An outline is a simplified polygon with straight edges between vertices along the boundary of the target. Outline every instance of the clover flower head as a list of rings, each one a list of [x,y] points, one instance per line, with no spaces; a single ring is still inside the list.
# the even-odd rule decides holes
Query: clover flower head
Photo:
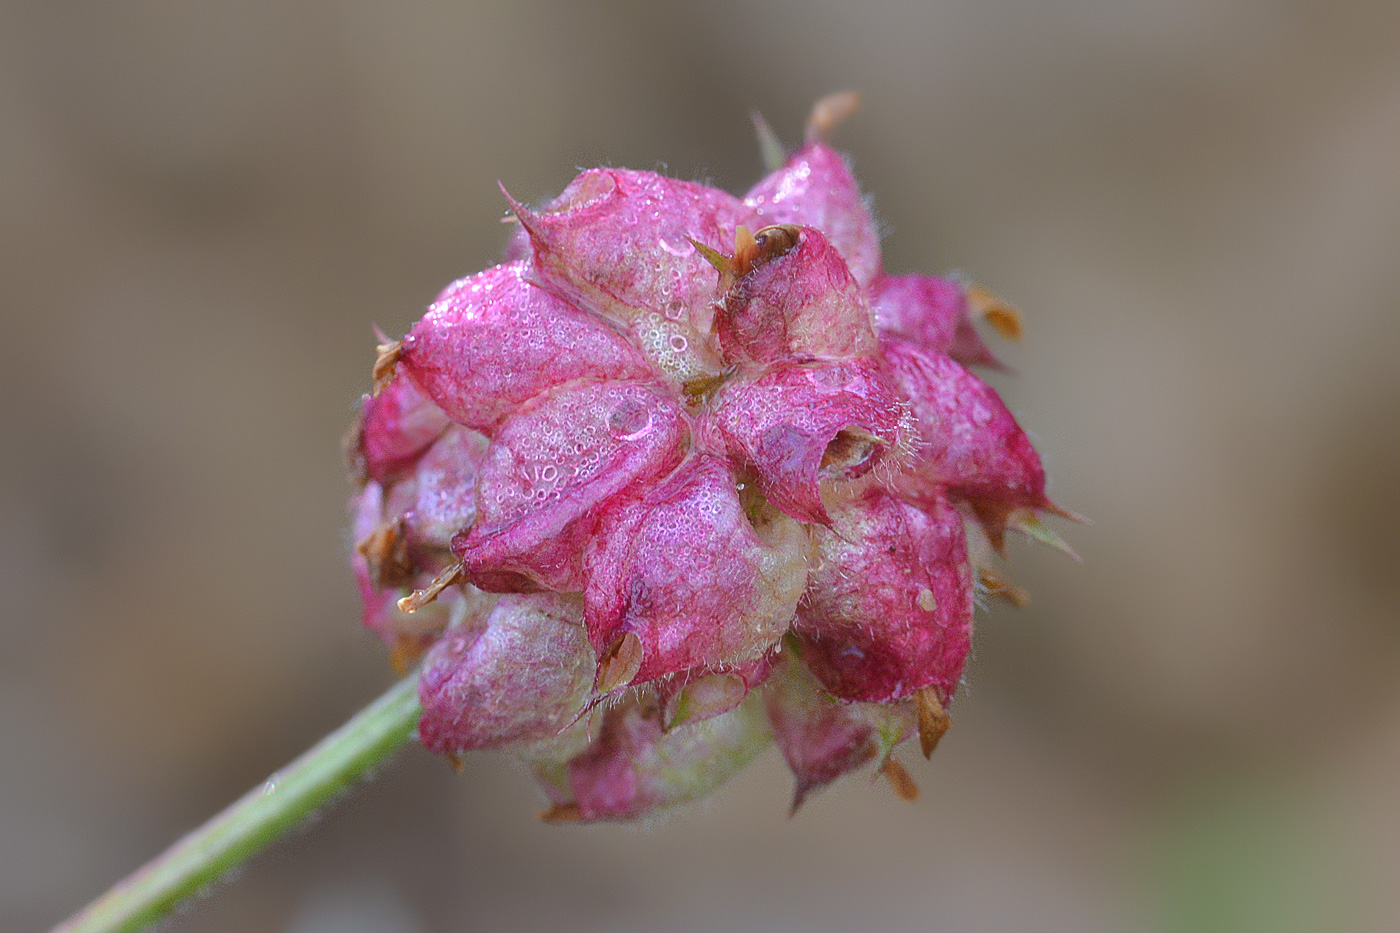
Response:
[[[980,593],[1022,598],[986,563],[1011,528],[1057,542],[1039,516],[1064,513],[1047,498],[1041,459],[999,396],[968,367],[999,367],[973,324],[981,319],[1006,336],[1019,337],[1019,318],[987,292],[957,278],[885,273],[875,224],[846,160],[828,144],[831,127],[854,106],[850,94],[819,102],[802,145],[743,196],[645,171],[585,170],[553,201],[532,209],[505,195],[518,227],[503,263],[449,285],[401,340],[384,341],[353,436],[355,569],[365,618],[403,670],[420,659],[421,743],[452,758],[477,749],[511,749],[526,762],[549,798],[549,820],[629,820],[708,793],[773,743],[796,775],[795,809],[811,792],[870,762],[907,797],[917,791],[891,752],[916,734],[927,755],[945,731],[971,644],[974,603]]]

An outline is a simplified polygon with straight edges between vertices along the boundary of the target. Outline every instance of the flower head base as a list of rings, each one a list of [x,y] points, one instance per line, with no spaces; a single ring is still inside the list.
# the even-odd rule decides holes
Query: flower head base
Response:
[[[422,656],[420,737],[427,748],[454,757],[472,749],[513,748],[542,783],[555,821],[632,819],[710,792],[774,741],[797,777],[794,801],[870,762],[906,797],[917,791],[891,752],[915,733],[926,755],[942,736],[970,647],[975,593],[1025,598],[980,556],[999,549],[1008,527],[1056,541],[1037,514],[1065,514],[1048,500],[1040,457],[997,394],[966,367],[999,365],[972,325],[981,316],[1005,336],[1019,336],[1019,318],[985,292],[954,279],[883,273],[876,228],[847,164],[826,137],[854,99],[840,95],[817,104],[805,144],[743,197],[643,171],[586,170],[555,201],[533,210],[506,196],[521,229],[505,263],[450,285],[402,340],[381,345],[374,394],[365,398],[352,449],[361,486],[353,501],[356,574],[365,603],[365,624],[383,638],[401,668]]]

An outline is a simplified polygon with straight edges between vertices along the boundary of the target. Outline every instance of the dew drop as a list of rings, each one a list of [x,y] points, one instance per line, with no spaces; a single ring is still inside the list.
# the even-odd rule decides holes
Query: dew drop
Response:
[[[611,436],[619,440],[633,440],[643,436],[652,429],[652,415],[639,400],[625,400],[615,407],[608,417],[608,429]]]
[[[658,239],[658,244],[661,249],[673,256],[684,258],[694,253],[696,248],[687,240],[681,240],[680,242],[673,244],[663,237]],[[679,278],[679,272],[678,270],[673,273],[673,277]]]

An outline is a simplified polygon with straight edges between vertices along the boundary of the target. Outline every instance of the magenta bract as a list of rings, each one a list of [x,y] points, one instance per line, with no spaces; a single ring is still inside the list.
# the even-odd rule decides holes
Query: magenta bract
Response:
[[[527,281],[528,264],[520,262],[499,266],[453,284],[439,296],[402,342],[400,368],[456,422],[484,431],[542,392],[570,380],[588,378],[596,380],[650,378],[654,373],[634,347],[616,330]]]
[[[893,748],[915,730],[915,714],[910,703],[852,703],[839,701],[824,691],[821,684],[809,673],[801,658],[790,652],[780,661],[765,688],[766,709],[776,744],[796,779],[791,809],[795,811],[813,791],[874,760],[887,758]]]
[[[962,519],[946,498],[929,503],[927,512],[883,490],[872,489],[859,499],[834,510],[831,528],[814,531],[818,553],[809,575],[809,589],[797,614],[795,628],[802,643],[804,661],[829,692],[840,699],[883,702],[902,699],[925,687],[935,686],[946,700],[955,691],[970,646],[973,592]]]
[[[450,630],[427,652],[418,688],[424,712],[419,731],[424,746],[436,752],[455,752],[498,747],[553,738],[580,714],[591,690],[595,660],[582,624],[581,605],[577,598],[540,594],[503,596],[479,625],[460,625]]]
[[[721,367],[711,334],[714,272],[694,243],[718,249],[732,242],[736,225],[753,222],[755,215],[734,197],[716,189],[647,172],[595,168],[582,174],[554,201],[537,214],[512,201],[512,206],[531,239],[535,274],[548,290],[611,318],[624,327],[641,352],[663,372],[680,381],[716,374]]]
[[[884,359],[895,382],[909,401],[922,441],[915,461],[895,485],[915,500],[933,502],[946,492],[966,501],[982,522],[993,542],[999,547],[1008,515],[1016,509],[1059,511],[1045,494],[1045,470],[1030,440],[994,390],[949,357],[925,352],[896,337],[883,340]]]
[[[363,401],[361,425],[356,444],[358,453],[370,478],[382,483],[391,480],[398,472],[412,467],[417,458],[439,437],[451,422],[446,413],[424,395],[410,379],[399,377],[377,394]]]
[[[766,224],[792,223],[808,225],[822,231],[843,257],[853,276],[862,285],[868,285],[880,273],[881,257],[877,230],[860,192],[859,186],[844,157],[821,140],[814,140],[793,154],[781,168],[760,182],[745,195],[744,203],[760,215]]]
[[[711,718],[668,731],[663,728],[659,709],[645,698],[632,698],[606,713],[600,733],[586,749],[569,760],[566,767],[571,800],[555,806],[554,816],[586,821],[634,819],[663,808],[705,796],[736,773],[772,742],[761,709],[750,702]]]
[[[758,657],[734,664],[694,669],[656,681],[655,686],[662,713],[662,723],[668,730],[685,723],[699,721],[728,711],[739,705],[751,691],[763,683],[769,676],[777,648]]]
[[[996,592],[1019,593],[966,544],[965,521],[979,522],[997,547],[1008,526],[1051,540],[1037,513],[1063,514],[1048,500],[1040,458],[995,391],[963,367],[997,364],[973,326],[979,319],[1014,337],[1020,318],[985,292],[952,279],[883,273],[876,227],[847,162],[826,139],[854,98],[839,95],[818,104],[804,145],[741,199],[702,184],[621,168],[585,170],[553,201],[533,209],[506,197],[518,226],[505,263],[451,284],[402,340],[382,343],[374,373],[378,393],[363,403],[351,453],[360,487],[352,500],[355,576],[365,602],[365,619],[404,668],[422,656],[420,739],[436,753],[510,748],[542,783],[555,821],[632,819],[709,793],[775,739],[796,780],[795,804],[842,775],[872,762],[906,798],[917,790],[891,752],[916,731],[926,755],[944,734],[971,643],[974,579]]]
[[[906,439],[907,415],[903,401],[876,360],[854,359],[848,361],[804,364],[776,364],[759,373],[732,378],[714,398],[702,427],[757,483],[774,507],[801,521],[827,524],[829,520],[820,496],[819,481],[850,481],[865,475],[883,461],[899,459]]]
[[[967,291],[963,284],[953,279],[930,275],[881,276],[869,286],[869,299],[881,334],[901,337],[927,353],[944,354],[965,365],[982,365],[1000,368],[1001,364],[987,347],[975,329],[970,318]]]
[[[453,536],[461,529],[475,523],[477,505],[476,490],[477,474],[490,443],[483,435],[464,427],[453,425],[419,458],[410,480],[397,484],[390,500],[390,511],[402,516],[409,545],[425,548],[448,549]]]
[[[609,686],[643,683],[660,677],[710,666],[732,667],[760,656],[786,632],[806,583],[808,540],[793,521],[776,515],[762,525],[763,537],[742,508],[731,468],[719,458],[698,456],[643,496],[618,506],[600,525],[595,542],[584,555],[586,618],[593,645],[602,653],[624,636],[636,637],[635,674],[621,681],[616,673]]]
[[[781,255],[765,258],[736,279],[717,306],[714,326],[727,361],[769,363],[785,360],[831,359],[840,360],[875,353],[876,343],[873,319],[864,294],[839,253],[820,231],[810,227],[795,227],[781,233],[797,238]]]
[[[668,474],[680,461],[689,434],[688,420],[680,404],[656,387],[639,383],[579,381],[566,384],[535,398],[501,425],[481,466],[478,482],[478,512],[476,522],[455,537],[452,550],[461,558],[468,578],[491,589],[506,575],[516,575],[543,588],[562,592],[583,590],[580,555],[590,537],[603,504],[620,493],[648,485]]]

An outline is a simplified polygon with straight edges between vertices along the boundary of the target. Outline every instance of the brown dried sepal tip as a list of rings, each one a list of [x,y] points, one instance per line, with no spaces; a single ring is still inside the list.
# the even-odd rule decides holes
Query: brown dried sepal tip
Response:
[[[457,582],[464,570],[460,562],[449,567],[437,575],[426,588],[416,590],[397,601],[397,608],[403,613],[410,614],[433,602],[447,587]]]
[[[794,224],[777,224],[761,228],[756,232],[751,232],[745,225],[739,225],[736,229],[734,253],[728,256],[693,239],[692,243],[705,259],[720,272],[720,280],[718,290],[720,294],[727,294],[737,281],[757,268],[788,253],[798,244],[802,228]]]
[[[376,346],[377,356],[372,371],[373,386],[371,395],[376,395],[386,387],[392,380],[402,353],[402,341],[397,340],[379,344]]]
[[[1022,340],[1023,332],[1021,317],[1015,309],[980,286],[972,285],[965,291],[969,309],[974,315],[984,318],[1002,337],[1011,340]]]
[[[641,642],[637,635],[628,632],[620,635],[599,659],[595,682],[595,692],[600,695],[609,693],[630,683],[636,676],[641,667],[643,659],[643,650]]]
[[[1012,583],[998,572],[990,568],[979,568],[978,573],[979,581],[981,585],[989,595],[1009,603],[1019,609],[1025,609],[1030,603],[1030,596],[1027,590]]]
[[[356,549],[366,559],[371,580],[377,590],[398,588],[411,582],[416,570],[408,553],[403,520],[399,519],[380,526],[356,545]]]
[[[917,784],[905,768],[898,762],[893,759],[887,759],[878,771],[886,778],[897,796],[904,801],[913,802],[919,799],[921,792]]]
[[[463,772],[465,765],[465,758],[460,752],[448,752],[446,755],[448,761],[454,772],[459,774]]]
[[[915,692],[918,726],[921,748],[925,758],[929,758],[939,742],[951,726],[951,720],[935,687],[930,686]]]
[[[538,814],[540,820],[547,823],[573,823],[582,821],[582,813],[578,803],[571,803],[554,804],[549,809],[542,811]]]
[[[1073,549],[1064,538],[1044,524],[1034,508],[1019,507],[989,499],[974,499],[969,501],[969,506],[981,525],[994,552],[1000,556],[1005,556],[1005,533],[1008,528],[1015,530],[1047,546],[1061,551],[1076,562],[1082,562],[1082,558]],[[1047,502],[1036,507],[1043,511],[1077,523],[1089,523],[1087,518]]]
[[[859,110],[860,100],[859,92],[847,91],[833,94],[818,100],[811,111],[806,125],[805,136],[806,142],[828,142],[835,127]]]
[[[778,224],[764,227],[751,234],[744,225],[737,226],[735,252],[730,261],[737,278],[748,274],[758,267],[784,255],[797,246],[802,229],[796,224]]]
[[[363,440],[363,428],[359,418],[342,434],[341,445],[351,482],[358,488],[363,488],[369,480],[368,467],[362,446]]]

